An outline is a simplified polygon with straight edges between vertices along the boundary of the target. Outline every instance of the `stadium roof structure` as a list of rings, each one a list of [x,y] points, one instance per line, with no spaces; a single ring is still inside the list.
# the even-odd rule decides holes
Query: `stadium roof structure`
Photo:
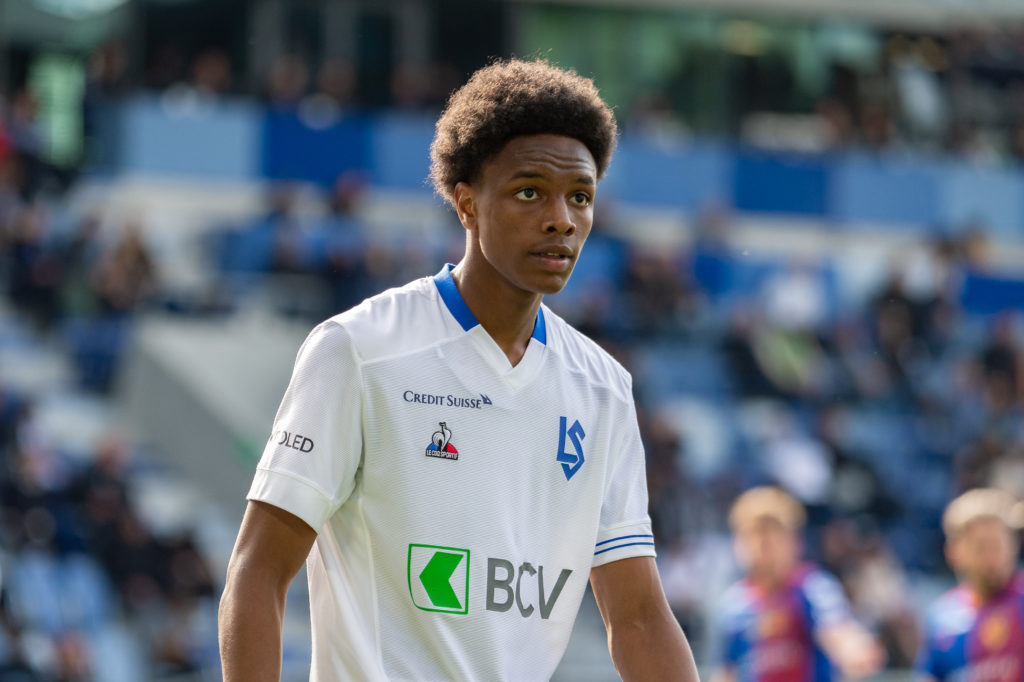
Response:
[[[719,12],[768,15],[772,14],[813,18],[829,18],[865,21],[874,24],[905,29],[945,30],[967,27],[989,26],[1009,21],[1024,22],[1024,0],[516,0],[523,3],[535,3],[598,6],[620,6],[626,8],[646,7],[650,9],[704,9]]]

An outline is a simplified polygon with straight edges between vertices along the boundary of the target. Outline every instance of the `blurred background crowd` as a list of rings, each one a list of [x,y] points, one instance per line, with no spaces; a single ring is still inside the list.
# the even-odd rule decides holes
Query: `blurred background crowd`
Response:
[[[430,274],[461,256],[463,233],[425,184],[431,127],[449,92],[492,55],[540,55],[593,77],[618,114],[623,142],[597,203],[596,225],[568,289],[547,303],[610,351],[633,373],[648,463],[651,508],[665,590],[703,665],[711,659],[715,601],[735,574],[725,519],[731,501],[750,485],[776,482],[810,510],[806,555],[836,572],[860,617],[882,635],[893,671],[910,668],[919,642],[921,608],[950,582],[939,521],[947,501],[969,487],[993,484],[1024,498],[1024,192],[1024,9],[906,0],[866,13],[826,1],[738,2],[711,10],[703,3],[479,2],[447,0],[257,2],[0,0],[0,538],[0,680],[216,680],[215,602],[246,488],[302,336],[313,324],[385,288]],[[285,652],[301,663],[301,643]]]

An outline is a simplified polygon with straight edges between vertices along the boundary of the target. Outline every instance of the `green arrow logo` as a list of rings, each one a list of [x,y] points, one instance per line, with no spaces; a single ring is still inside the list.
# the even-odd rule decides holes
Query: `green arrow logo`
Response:
[[[408,559],[408,582],[410,595],[415,606],[423,610],[462,614],[468,613],[469,561],[470,551],[466,549],[428,545],[410,544]]]
[[[463,558],[462,554],[456,554],[438,551],[429,561],[419,576],[420,581],[434,605],[443,608],[461,608],[461,605],[450,582],[453,574]]]

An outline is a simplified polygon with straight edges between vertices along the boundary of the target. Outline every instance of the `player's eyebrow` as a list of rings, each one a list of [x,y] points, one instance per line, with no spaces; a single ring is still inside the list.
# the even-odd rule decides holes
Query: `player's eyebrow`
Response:
[[[544,179],[547,177],[544,173],[533,171],[519,171],[509,179],[510,181],[522,179]],[[591,175],[581,175],[576,178],[574,182],[577,184],[592,186],[597,184]]]

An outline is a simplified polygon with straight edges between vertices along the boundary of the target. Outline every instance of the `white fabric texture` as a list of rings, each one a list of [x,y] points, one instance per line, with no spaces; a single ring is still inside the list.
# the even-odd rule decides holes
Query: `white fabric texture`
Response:
[[[313,636],[313,680],[536,680],[549,679],[564,652],[592,567],[628,557],[655,555],[647,505],[644,459],[628,373],[600,348],[544,307],[524,358],[514,367],[473,317],[444,269],[436,278],[424,278],[372,298],[316,327],[303,345],[248,497],[291,511],[320,533],[308,560]]]

